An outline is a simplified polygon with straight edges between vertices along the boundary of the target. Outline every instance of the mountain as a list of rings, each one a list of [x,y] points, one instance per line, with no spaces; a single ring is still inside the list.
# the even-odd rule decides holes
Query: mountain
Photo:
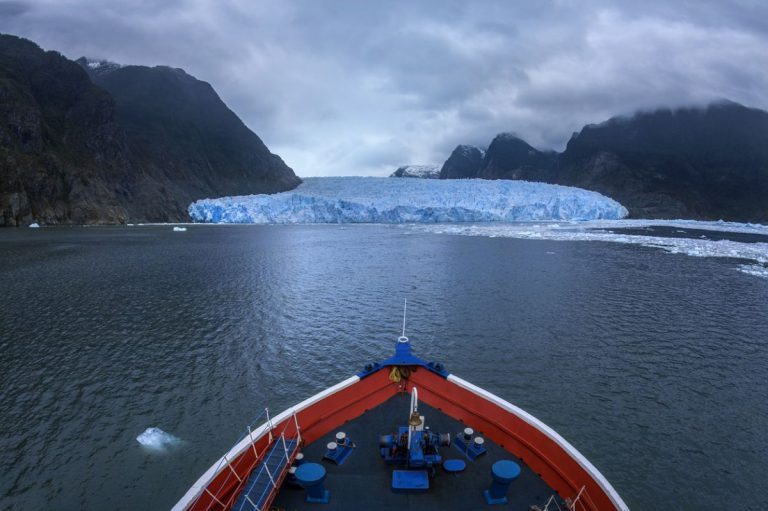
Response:
[[[634,217],[723,219],[739,221],[768,221],[768,112],[748,108],[732,102],[719,102],[700,109],[691,108],[640,113],[630,118],[615,118],[601,124],[587,126],[573,136],[559,159],[560,168],[558,182],[595,190],[610,196],[625,205]]]
[[[79,66],[54,52],[45,52],[29,41],[11,36],[0,35],[0,225],[15,225],[36,219],[49,223],[71,220],[86,223],[98,221],[119,222],[128,218],[125,206],[111,198],[127,191],[121,178],[129,167],[126,141],[117,122],[114,104],[108,93],[94,85]]]
[[[737,221],[768,221],[768,112],[750,108],[731,102],[718,102],[703,108],[686,108],[638,113],[631,117],[617,117],[600,124],[587,126],[573,135],[564,152],[558,154],[538,151],[516,137],[503,134],[495,138],[473,176],[489,179],[522,179],[574,186],[596,191],[615,199],[628,208],[632,217],[663,218],[723,219]]]
[[[392,177],[421,178],[432,179],[436,179],[440,177],[440,167],[433,165],[406,165],[400,167],[389,176]]]
[[[441,169],[440,178],[445,179],[459,179],[472,178],[522,180],[545,182],[554,182],[557,168],[557,153],[539,151],[517,136],[510,133],[501,133],[494,138],[486,151],[472,145],[460,145],[456,147]]]
[[[496,136],[489,146],[485,154],[481,167],[478,172],[478,177],[488,179],[506,179],[551,182],[554,176],[557,162],[557,154],[553,152],[544,152],[537,150],[521,139],[514,135],[507,133],[503,133]]]
[[[177,82],[165,79],[175,71],[148,67],[146,78],[132,74],[131,66],[103,68],[103,80],[114,75],[109,86],[127,91],[125,96],[115,95],[93,82],[87,71],[79,64],[18,37],[0,34],[0,225],[25,225],[35,220],[46,224],[122,223],[128,221],[173,221],[189,219],[185,208],[195,199],[232,193],[272,192],[294,188],[300,181],[278,157],[270,153],[256,135],[250,132],[208,86],[177,69]],[[136,102],[141,95],[155,94],[155,102],[141,109]],[[166,89],[158,90],[156,83],[165,81]],[[149,79],[154,73],[164,78]]]
[[[443,165],[440,172],[440,179],[453,179],[476,178],[483,163],[484,151],[475,146],[469,145],[460,145],[455,148],[450,156]]]
[[[250,130],[222,101],[210,85],[187,74],[184,70],[161,66],[117,66],[111,63],[89,66],[86,59],[78,60],[89,73],[94,83],[108,91],[115,100],[119,121],[124,128],[132,149],[146,161],[153,177],[173,176],[175,181],[184,185],[179,193],[197,197],[260,193],[272,193],[293,188],[300,182],[279,156],[272,154],[257,135]]]

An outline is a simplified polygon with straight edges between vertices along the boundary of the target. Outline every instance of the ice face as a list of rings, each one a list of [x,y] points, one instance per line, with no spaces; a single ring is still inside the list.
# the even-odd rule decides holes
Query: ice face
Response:
[[[295,223],[427,223],[618,219],[627,216],[627,210],[619,203],[598,193],[577,188],[533,182],[501,180],[436,180],[351,177],[306,178],[302,184],[292,191],[269,195],[256,195],[198,200],[188,207],[189,214],[195,222],[224,223],[288,224]]]
[[[136,438],[139,443],[146,448],[155,451],[163,451],[172,446],[180,443],[180,439],[156,427],[148,428]]]

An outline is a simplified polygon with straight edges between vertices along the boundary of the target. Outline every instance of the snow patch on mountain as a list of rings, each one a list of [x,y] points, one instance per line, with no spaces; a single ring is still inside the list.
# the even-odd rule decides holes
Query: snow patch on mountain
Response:
[[[91,70],[100,72],[109,71],[113,71],[122,67],[120,64],[110,61],[102,59],[98,60],[83,57],[82,59],[87,67]]]
[[[418,178],[435,179],[439,178],[441,167],[434,165],[406,165],[398,168],[390,177],[405,177]]]
[[[481,157],[485,157],[486,150],[479,147],[478,146],[462,144],[462,145],[457,146],[456,150],[459,154],[463,156],[469,156],[472,152],[476,150],[480,152]]]

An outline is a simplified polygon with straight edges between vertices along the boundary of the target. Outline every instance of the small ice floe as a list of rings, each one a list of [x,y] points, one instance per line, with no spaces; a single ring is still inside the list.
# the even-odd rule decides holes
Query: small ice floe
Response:
[[[141,445],[146,448],[153,451],[164,451],[169,448],[180,443],[180,439],[171,434],[166,432],[159,428],[155,427],[148,428],[136,438]]]
[[[185,227],[174,226],[173,229],[174,232],[186,232],[187,230],[187,228]]]
[[[612,225],[636,227],[647,221],[631,220],[591,221],[579,225],[582,229],[558,228],[544,224],[537,225],[534,231],[525,223],[491,223],[467,225],[457,224],[446,226],[422,224],[409,226],[416,231],[472,236],[505,237],[523,239],[542,239],[556,241],[595,241],[634,244],[646,247],[660,249],[672,254],[684,254],[694,257],[704,257],[746,260],[747,264],[738,267],[739,271],[754,276],[768,278],[768,242],[761,241],[747,242],[728,240],[712,240],[703,235],[699,238],[687,237],[667,237],[647,235],[619,235],[601,230],[608,222]],[[700,228],[708,228],[723,225],[727,232],[739,232],[752,233],[764,236],[768,235],[768,226],[747,226],[743,224],[723,224],[707,222],[683,221],[664,221],[682,223]]]
[[[32,228],[40,228],[40,226],[37,222],[33,222],[27,227]]]
[[[768,278],[768,266],[743,264],[738,266],[738,270],[744,273],[755,276],[759,277]]]

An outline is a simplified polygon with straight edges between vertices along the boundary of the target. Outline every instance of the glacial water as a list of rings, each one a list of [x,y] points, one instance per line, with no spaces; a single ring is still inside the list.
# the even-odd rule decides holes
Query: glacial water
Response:
[[[632,509],[768,509],[768,432],[768,278],[738,271],[738,259],[697,257],[639,244],[459,235],[394,226],[191,226],[183,233],[168,226],[0,230],[0,509],[168,509],[212,462],[239,437],[245,425],[267,405],[274,413],[350,375],[365,363],[388,356],[400,329],[402,300],[409,299],[408,333],[418,354],[444,362],[449,370],[519,405],[557,430],[603,471]],[[741,234],[736,241],[748,243],[766,240]]]

